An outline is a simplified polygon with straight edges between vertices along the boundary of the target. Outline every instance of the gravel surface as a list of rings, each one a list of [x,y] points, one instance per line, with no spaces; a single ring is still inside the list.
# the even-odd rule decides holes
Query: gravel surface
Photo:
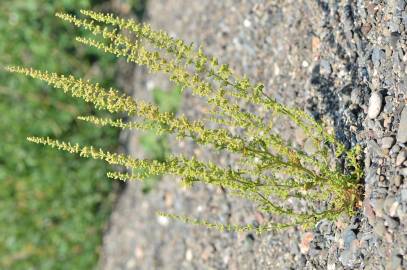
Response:
[[[302,108],[324,121],[336,132],[338,138],[350,146],[361,144],[364,148],[364,197],[362,207],[356,216],[343,218],[335,222],[320,222],[314,230],[306,232],[299,228],[293,228],[278,234],[266,234],[259,236],[248,233],[222,233],[157,217],[155,211],[178,213],[222,222],[243,223],[264,223],[269,218],[257,212],[252,204],[232,197],[227,191],[214,187],[199,185],[189,189],[180,188],[177,180],[166,176],[150,194],[142,194],[139,182],[128,184],[119,201],[104,239],[101,263],[102,269],[352,269],[407,269],[407,105],[407,2],[394,0],[355,1],[249,0],[196,1],[178,0],[149,0],[148,21],[157,29],[164,29],[174,36],[203,45],[207,52],[218,57],[240,74],[246,74],[254,80],[264,82],[269,93],[285,104]],[[142,68],[135,68],[131,86],[135,96],[148,99],[149,91],[157,85],[165,89],[170,87],[164,77],[148,75]],[[215,160],[222,164],[232,163],[228,155],[215,155],[191,142],[180,143],[173,141],[173,151]],[[206,110],[205,103],[186,93],[182,112],[195,119]],[[292,126],[282,123],[277,130],[307,148],[306,138]],[[142,155],[137,144],[137,132],[122,134],[127,143],[129,153],[136,156]]]

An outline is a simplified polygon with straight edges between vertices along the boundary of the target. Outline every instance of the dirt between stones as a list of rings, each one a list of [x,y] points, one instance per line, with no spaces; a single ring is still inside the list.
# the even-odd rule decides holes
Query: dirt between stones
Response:
[[[148,6],[148,21],[156,29],[166,30],[172,35],[204,46],[207,52],[220,58],[223,63],[229,63],[238,74],[246,74],[255,81],[264,82],[269,93],[282,103],[303,108],[335,129],[338,138],[350,146],[361,144],[365,150],[365,195],[362,208],[355,217],[344,218],[336,222],[320,222],[314,230],[306,232],[298,228],[293,228],[278,234],[266,234],[259,236],[251,234],[222,233],[157,217],[154,213],[158,210],[212,219],[221,222],[246,223],[268,221],[250,203],[236,199],[223,190],[208,186],[199,185],[187,190],[181,188],[175,179],[166,176],[150,194],[142,194],[139,183],[130,183],[122,194],[112,215],[109,228],[105,234],[100,266],[104,269],[345,269],[407,269],[407,164],[406,157],[407,107],[407,47],[406,36],[407,18],[406,1],[363,1],[239,0],[206,1],[150,0]],[[165,77],[150,75],[138,66],[126,83],[137,98],[149,98],[149,91],[156,86],[166,89],[170,88]],[[232,162],[231,157],[215,155],[191,142],[180,143],[173,141],[173,150],[202,158],[209,158],[223,164]],[[186,93],[181,111],[189,117],[196,119],[205,108],[205,103]],[[142,156],[137,146],[137,132],[122,134],[131,155]],[[305,139],[290,126],[282,124],[278,131],[302,144]]]

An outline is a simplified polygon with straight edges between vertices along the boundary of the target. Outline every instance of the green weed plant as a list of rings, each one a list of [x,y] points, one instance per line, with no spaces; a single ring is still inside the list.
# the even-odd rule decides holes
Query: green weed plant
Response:
[[[148,158],[156,160],[162,162],[164,162],[166,158],[171,152],[169,141],[169,136],[166,134],[157,134],[152,130],[145,130],[139,138],[140,145],[143,150]],[[154,88],[152,92],[153,100],[154,104],[160,109],[160,111],[166,112],[177,113],[181,104],[182,96],[180,88],[175,88],[169,91],[162,90],[158,88]],[[143,192],[146,193],[150,192],[155,186],[157,182],[161,179],[161,176],[153,176],[143,180]]]
[[[358,189],[362,171],[357,161],[359,146],[348,151],[324,126],[302,110],[285,106],[268,95],[263,84],[253,82],[246,76],[240,77],[233,72],[227,64],[220,64],[217,58],[205,54],[203,49],[174,38],[162,31],[153,31],[149,25],[94,11],[82,10],[83,18],[63,13],[57,13],[58,17],[78,27],[89,31],[94,37],[76,37],[77,41],[137,64],[145,66],[152,72],[164,73],[183,90],[190,89],[193,94],[206,100],[209,107],[208,115],[201,119],[193,120],[181,115],[161,111],[156,105],[129,97],[112,88],[106,90],[98,84],[78,78],[22,67],[8,67],[9,72],[20,73],[46,82],[52,86],[92,104],[98,109],[104,109],[113,114],[126,114],[134,120],[126,122],[119,118],[101,118],[93,116],[83,116],[78,118],[99,126],[110,126],[126,129],[152,130],[157,134],[176,134],[179,140],[191,138],[199,145],[208,146],[217,151],[227,151],[239,157],[236,166],[226,167],[181,155],[169,155],[165,160],[139,159],[90,146],[83,146],[45,137],[29,137],[28,141],[46,145],[84,157],[104,160],[108,163],[134,169],[132,173],[108,172],[110,178],[122,180],[141,180],[152,176],[167,174],[179,177],[186,186],[199,182],[222,187],[236,195],[256,203],[260,211],[272,215],[270,222],[256,226],[249,224],[220,224],[176,214],[158,213],[164,216],[225,231],[254,231],[258,233],[298,225],[309,227],[323,219],[334,220],[343,214],[353,215],[358,198]],[[314,154],[308,154],[274,132],[270,116],[286,118],[303,131],[317,149]],[[243,104],[253,104],[264,109],[269,115],[261,115],[249,112]],[[333,160],[335,156],[344,158],[346,170],[340,169]],[[297,210],[289,204],[293,199],[302,202],[307,206]],[[240,132],[232,132],[230,128],[238,128]],[[210,127],[214,122],[218,128]]]

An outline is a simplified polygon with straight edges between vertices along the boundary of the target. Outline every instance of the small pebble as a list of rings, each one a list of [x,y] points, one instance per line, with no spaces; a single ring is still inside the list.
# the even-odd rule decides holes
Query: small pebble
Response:
[[[396,166],[400,166],[407,158],[407,151],[402,151],[397,155],[396,162]]]
[[[364,215],[368,218],[368,220],[371,225],[375,224],[376,216],[373,210],[373,208],[370,203],[368,199],[365,197],[363,204],[363,211]]]
[[[387,213],[391,212],[390,211],[390,209],[395,202],[396,201],[394,196],[388,195],[390,196],[387,196],[384,202],[384,206],[383,204],[384,210]]]
[[[393,182],[396,187],[399,187],[401,184],[401,176],[399,175],[395,175],[393,178]]]
[[[389,112],[393,111],[394,106],[393,101],[393,97],[391,96],[387,96],[383,99],[385,100],[385,104],[383,109],[385,112]]]
[[[384,118],[383,125],[384,127],[388,129],[390,128],[390,124],[391,124],[393,119],[391,119],[393,118],[386,115]]]
[[[332,73],[332,68],[329,62],[328,61],[323,59],[323,60],[320,61],[320,70],[321,74],[326,75],[328,75]]]
[[[191,250],[189,248],[186,252],[185,257],[187,261],[191,261],[193,258],[193,254]]]
[[[355,267],[353,267],[354,265],[355,257],[349,249],[345,249],[341,254],[339,257],[339,261],[345,266],[351,269]]]
[[[135,267],[136,263],[136,261],[132,258],[130,259],[126,262],[126,269],[131,269]]]
[[[370,154],[380,156],[382,157],[384,155],[383,150],[374,140],[370,140],[366,142],[367,146],[367,151],[371,152],[370,153]]]
[[[351,93],[351,100],[353,104],[361,104],[362,102],[362,94],[360,88],[354,88]]]
[[[378,175],[376,173],[376,169],[374,168],[370,168],[365,177],[365,182],[368,184],[374,184],[378,179]]]
[[[405,168],[404,168],[400,170],[400,174],[406,177],[407,177],[407,167]]]
[[[336,267],[335,263],[331,263],[333,262],[329,263],[328,262],[327,269],[328,270],[335,270],[336,268]]]
[[[397,144],[393,146],[390,151],[390,155],[397,154],[400,150],[401,149],[399,145]]]
[[[255,239],[253,235],[252,234],[248,234],[245,239],[244,244],[244,250],[248,251],[249,250],[251,249],[255,241]]]
[[[372,27],[371,26],[369,23],[365,23],[365,25],[364,23],[361,29],[363,34],[366,35],[369,33]]]
[[[403,189],[402,191],[401,189],[401,199],[403,202],[407,201],[407,189]]]
[[[344,244],[343,244],[345,249],[349,249],[353,240],[355,240],[357,238],[355,233],[351,229],[346,229],[342,235],[342,239],[343,237]]]
[[[382,138],[381,142],[382,148],[387,149],[391,148],[393,145],[395,141],[396,140],[392,137],[386,137]]]
[[[385,58],[385,54],[384,51],[376,47],[373,50],[372,54],[371,58],[372,56],[372,61],[375,66],[379,66],[382,59]]]
[[[391,217],[395,217],[397,213],[397,209],[398,209],[400,203],[397,201],[395,201],[391,206],[389,210],[389,214]]]
[[[402,258],[401,256],[395,255],[388,259],[387,263],[386,264],[386,269],[391,270],[401,270]]]
[[[378,217],[382,217],[384,213],[383,212],[384,204],[385,200],[383,199],[373,199],[375,200],[371,200],[370,204],[372,205],[374,211]]]
[[[389,229],[392,230],[396,229],[399,225],[399,222],[395,219],[391,218],[391,217],[386,215],[385,218],[386,224]]]
[[[390,244],[393,243],[393,234],[386,232],[384,239],[386,242]]]
[[[166,227],[164,226],[168,226],[169,222],[169,218],[163,216],[159,216],[158,215],[157,220],[160,225]]]
[[[404,108],[401,114],[400,119],[400,123],[398,128],[397,139],[398,142],[403,143],[407,142],[407,106],[404,106]]]
[[[302,66],[305,68],[309,66],[309,63],[308,62],[304,60],[302,63]]]
[[[368,116],[370,119],[374,119],[380,114],[382,106],[383,98],[381,94],[377,92],[373,92],[369,100],[368,115]]]
[[[246,19],[245,19],[243,23],[246,28],[250,28],[251,26],[252,25],[250,20]]]
[[[314,237],[313,233],[312,232],[308,232],[304,234],[302,240],[300,244],[300,250],[302,254],[307,254],[310,248],[310,244]]]
[[[403,208],[402,207],[398,207],[397,210],[396,216],[399,217],[400,222],[406,227],[407,225],[407,212],[403,210]],[[407,234],[406,236],[406,244],[407,242]]]
[[[384,224],[384,220],[382,219],[377,219],[377,223],[375,225],[373,229],[375,233],[379,236],[384,237],[385,233],[386,233],[386,229]]]

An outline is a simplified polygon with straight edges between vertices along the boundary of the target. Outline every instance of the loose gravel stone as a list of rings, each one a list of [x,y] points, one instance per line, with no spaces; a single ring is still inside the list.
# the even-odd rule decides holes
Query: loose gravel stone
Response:
[[[332,68],[330,64],[327,60],[321,60],[320,62],[320,66],[321,74],[326,75],[326,76],[332,73]]]
[[[377,168],[372,168],[374,167],[370,168],[368,172],[365,177],[365,182],[368,184],[375,184],[373,183],[377,182],[378,178],[377,172]]]
[[[372,199],[370,203],[372,205],[375,212],[378,217],[382,217],[384,213],[383,211],[384,207],[384,204],[385,200],[383,199]]]
[[[401,189],[400,195],[401,193],[401,199],[403,202],[407,202],[407,190],[405,187],[402,191]]]
[[[384,152],[382,148],[373,140],[370,140],[366,142],[367,146],[367,149],[370,155],[377,156],[383,156],[384,154]]]
[[[405,177],[407,177],[407,167],[406,168],[402,168],[400,171],[400,174],[404,176]]]
[[[362,102],[362,93],[360,88],[354,88],[351,93],[351,100],[353,104],[361,104]]]
[[[394,179],[394,185],[397,187],[399,187],[401,184],[402,177],[399,175],[395,175],[393,179]]]
[[[386,96],[385,99],[385,104],[383,110],[383,111],[388,113],[392,111],[393,111],[394,107],[393,97],[391,96]]]
[[[384,137],[383,139],[382,137],[381,144],[382,148],[387,149],[388,149],[392,147],[395,141],[396,140],[392,137]]]
[[[373,92],[369,100],[368,115],[368,116],[370,119],[374,119],[380,114],[382,106],[383,98],[381,94],[377,92]]]
[[[372,59],[374,66],[379,66],[381,61],[385,58],[385,54],[384,51],[376,47],[373,49],[372,58]]]
[[[385,215],[384,218],[385,218],[385,222],[387,226],[390,230],[395,230],[399,225],[399,221],[398,221],[395,219],[387,215]]]
[[[402,270],[402,257],[399,255],[393,255],[388,261],[386,265],[386,270]]]
[[[384,203],[383,207],[385,212],[388,214],[389,213],[391,208],[395,201],[396,201],[394,196],[388,195],[385,200]]]
[[[397,215],[397,211],[400,204],[398,201],[395,201],[391,206],[389,210],[389,214],[391,217],[395,217]]]
[[[396,162],[396,166],[400,166],[407,158],[407,151],[405,150],[402,151],[398,153],[400,154],[397,155]]]
[[[397,137],[397,141],[401,143],[406,143],[407,141],[407,106],[404,106],[404,108],[402,111],[400,118],[400,123],[398,129]]]
[[[355,264],[356,259],[358,254],[357,254],[351,250],[349,249],[345,249],[341,254],[339,258],[339,261],[345,266],[351,268],[353,268]]]
[[[342,235],[342,238],[344,242],[344,247],[345,249],[349,249],[351,245],[352,241],[356,239],[356,235],[353,230],[349,229],[346,229]]]
[[[312,232],[308,232],[303,235],[300,245],[300,250],[302,254],[306,254],[310,250],[310,246],[311,242],[314,238],[314,236]]]
[[[391,149],[389,153],[391,155],[396,154],[400,151],[401,147],[397,144],[395,145],[391,148]]]
[[[384,220],[382,219],[377,219],[373,229],[376,234],[381,237],[384,237],[386,232],[386,229],[384,224]]]

